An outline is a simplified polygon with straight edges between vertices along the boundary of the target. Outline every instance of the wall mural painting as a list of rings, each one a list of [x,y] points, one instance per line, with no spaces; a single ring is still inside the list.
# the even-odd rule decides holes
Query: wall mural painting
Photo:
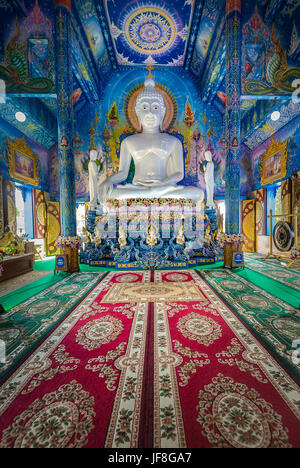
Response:
[[[264,186],[272,185],[275,181],[277,182],[290,178],[300,170],[300,118],[294,120],[281,129],[274,135],[267,140],[252,151],[253,188],[256,190]]]
[[[261,185],[271,184],[279,179],[283,179],[286,175],[287,146],[287,141],[281,143],[280,141],[276,141],[272,138],[270,145],[265,153],[262,157],[261,163],[262,163]]]
[[[37,168],[38,158],[36,154],[34,154],[31,148],[27,143],[24,137],[20,139],[16,139],[12,141],[8,138],[7,144],[7,148],[9,159],[9,173],[10,177],[26,184],[37,186],[39,182],[38,177],[38,173]]]
[[[249,200],[251,193],[254,183],[252,171],[251,157],[251,153],[248,148],[243,145],[241,145],[241,157],[240,162],[241,166],[240,179],[240,190],[242,195],[247,197]]]
[[[27,138],[18,130],[0,118],[0,170],[3,174],[4,179],[12,179],[17,180],[24,184],[28,184],[39,188],[42,190],[49,191],[49,162],[47,149]]]
[[[76,196],[78,202],[89,201],[88,169],[89,157],[89,151],[95,148],[98,152],[97,162],[99,169],[100,181],[118,170],[120,145],[122,141],[126,136],[139,131],[139,124],[134,111],[135,101],[148,73],[147,70],[131,70],[121,73],[114,73],[106,88],[103,101],[98,105],[87,105],[81,109],[76,118],[74,146],[76,174]],[[203,170],[205,161],[204,154],[205,149],[211,149],[215,166],[215,196],[224,196],[225,185],[223,177],[224,169],[225,140],[222,131],[222,116],[212,107],[205,107],[199,99],[199,95],[193,83],[185,72],[174,72],[159,70],[155,70],[153,74],[156,85],[164,97],[166,112],[163,124],[163,130],[179,138],[183,144],[185,163],[185,177],[182,185],[193,185],[205,189]],[[59,196],[58,177],[58,165],[57,152],[54,147],[50,153],[50,164],[51,198],[57,200]],[[130,180],[135,169],[132,165],[129,176]]]
[[[85,202],[89,200],[89,186],[88,173],[89,153],[91,149],[96,149],[98,153],[97,163],[99,167],[99,173],[104,175],[104,171],[106,167],[105,156],[105,139],[100,132],[99,117],[98,119],[99,106],[90,104],[86,104],[77,116],[75,128],[75,134],[73,144],[74,149],[75,171],[75,178],[76,198],[77,202]],[[59,201],[60,196],[59,179],[60,177],[58,151],[57,144],[49,150],[50,172],[50,188],[51,200]]]
[[[55,88],[54,63],[54,47],[52,26],[54,9],[52,1],[28,0],[23,10],[29,13],[25,18],[16,16],[14,12],[7,12],[3,18],[5,24],[0,25],[2,30],[8,33],[3,37],[4,47],[4,53],[0,59],[0,79],[5,80],[7,92],[40,93],[49,93],[54,92]]]
[[[300,213],[300,178],[298,177],[293,177],[292,180],[292,212],[296,213]],[[297,235],[299,240],[300,238],[300,218],[298,215],[297,220],[297,225],[295,219],[293,224],[296,231],[296,227],[297,229]]]
[[[263,21],[256,4],[254,14],[253,11],[254,2],[248,2],[247,7],[245,4],[244,12],[251,8],[252,12],[251,17],[244,23],[243,30],[243,52],[242,85],[244,94],[266,95],[273,94],[291,94],[294,90],[293,81],[300,78],[300,64],[296,59],[299,54],[298,48],[300,44],[297,29],[295,25],[291,29],[290,16],[281,10],[271,24],[267,24]],[[286,32],[291,30],[291,34],[290,42],[286,44]]]
[[[241,203],[242,207],[241,211],[242,225],[242,233],[245,237],[245,243],[242,249],[247,252],[256,252],[256,234],[255,236],[256,230],[256,219],[255,215],[256,211],[256,200],[242,200]]]
[[[157,88],[164,97],[166,112],[162,130],[174,135],[182,141],[184,150],[185,162],[185,178],[182,185],[194,185],[205,190],[205,185],[203,173],[203,165],[205,160],[204,153],[206,149],[211,149],[215,165],[216,183],[216,193],[224,194],[224,187],[223,174],[224,170],[222,150],[222,123],[220,115],[211,108],[205,109],[203,105],[199,100],[199,96],[187,76],[180,77],[176,74],[154,71],[154,77]],[[116,171],[118,167],[118,154],[119,146],[114,146],[114,138],[120,141],[125,135],[140,130],[134,110],[136,96],[142,86],[146,74],[142,74],[139,84],[135,86],[126,94],[120,107],[123,111],[123,125],[111,129],[111,138],[110,142],[113,170]],[[214,131],[210,130],[213,126]]]

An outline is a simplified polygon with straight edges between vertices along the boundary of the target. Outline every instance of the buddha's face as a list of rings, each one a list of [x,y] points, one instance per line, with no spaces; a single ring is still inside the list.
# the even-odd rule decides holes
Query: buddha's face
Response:
[[[155,97],[147,97],[145,96],[138,102],[136,108],[136,112],[139,122],[142,127],[144,131],[150,131],[148,132],[158,131],[162,124],[165,113],[165,108],[160,101],[160,99]]]

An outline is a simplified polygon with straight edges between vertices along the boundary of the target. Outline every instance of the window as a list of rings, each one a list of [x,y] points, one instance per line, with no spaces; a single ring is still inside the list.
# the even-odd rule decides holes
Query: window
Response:
[[[83,203],[78,205],[76,210],[77,228],[77,234],[78,236],[82,236],[83,234],[82,228],[85,227],[85,204]]]
[[[226,210],[225,205],[225,201],[219,200],[221,201],[217,201],[217,204],[218,210],[223,219],[223,224],[222,231],[225,232],[225,212]]]
[[[277,185],[270,187],[267,188],[267,215],[271,214],[270,213],[270,210],[272,210],[272,215],[277,214],[275,215],[280,215],[282,212],[281,204],[282,206],[281,197],[281,184],[277,184]],[[267,219],[266,228],[266,235],[270,235],[270,221],[271,220]],[[273,218],[272,221],[272,232],[273,230],[275,225],[278,221],[282,219],[283,218]]]
[[[281,190],[281,185],[280,185],[276,188],[275,205],[275,214],[277,215],[281,215],[282,213],[282,207]],[[275,218],[276,223],[282,220],[282,218]]]
[[[17,235],[21,236],[25,234],[25,207],[23,190],[17,187],[15,189],[16,217],[17,231]]]

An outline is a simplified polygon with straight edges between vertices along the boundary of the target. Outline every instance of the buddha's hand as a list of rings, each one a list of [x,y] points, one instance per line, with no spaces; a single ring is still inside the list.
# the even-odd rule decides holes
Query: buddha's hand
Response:
[[[158,187],[162,185],[163,185],[162,181],[156,180],[144,180],[146,181],[139,182],[135,185],[139,185],[150,188],[153,187]]]
[[[100,204],[103,203],[107,202],[109,200],[113,190],[113,183],[108,180],[110,179],[106,179],[99,187],[98,192],[98,200]]]

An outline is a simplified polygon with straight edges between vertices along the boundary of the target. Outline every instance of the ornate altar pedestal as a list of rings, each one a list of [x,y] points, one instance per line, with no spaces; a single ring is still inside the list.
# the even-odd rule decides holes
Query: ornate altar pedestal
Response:
[[[81,248],[82,244],[81,238],[77,236],[59,236],[55,242],[55,246],[61,250],[61,252],[67,261],[66,260],[66,265],[61,265],[67,268],[62,271],[66,271],[69,273],[74,273],[80,271],[79,264],[79,249]],[[56,271],[60,269],[60,265],[57,269],[57,262],[55,268]],[[56,262],[58,260],[56,257]]]
[[[192,207],[178,203],[171,204],[162,200],[158,205],[154,206],[154,203],[132,205],[124,204],[116,209],[110,208],[106,214],[99,217],[95,211],[88,211],[86,221],[87,236],[80,254],[80,263],[92,266],[106,267],[120,269],[157,269],[161,268],[174,269],[188,268],[192,266],[211,264],[223,260],[223,250],[216,238],[218,224],[215,210],[208,210],[197,211]]]
[[[71,273],[79,272],[79,254],[78,249],[77,247],[73,248],[69,246],[66,246],[61,249],[63,252],[63,254],[67,256],[68,260],[68,272]]]

